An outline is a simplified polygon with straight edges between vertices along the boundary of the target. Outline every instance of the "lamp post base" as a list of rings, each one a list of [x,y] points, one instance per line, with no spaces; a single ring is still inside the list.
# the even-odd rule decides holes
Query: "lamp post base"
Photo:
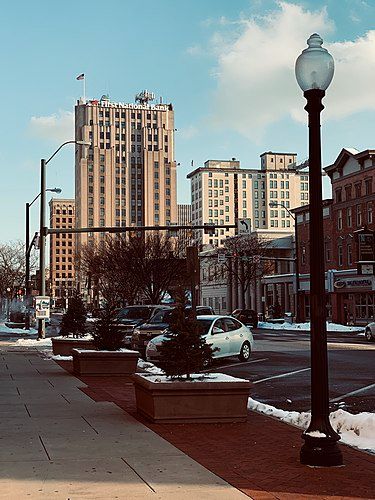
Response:
[[[312,466],[325,467],[339,466],[343,465],[343,459],[341,451],[337,443],[337,439],[329,437],[318,437],[302,434],[302,437],[305,441],[300,452],[300,460],[301,464]]]

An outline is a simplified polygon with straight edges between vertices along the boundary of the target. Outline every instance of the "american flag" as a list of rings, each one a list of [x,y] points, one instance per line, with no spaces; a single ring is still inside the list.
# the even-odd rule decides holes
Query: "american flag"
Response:
[[[84,80],[85,76],[84,73],[81,74],[76,77],[76,80]]]

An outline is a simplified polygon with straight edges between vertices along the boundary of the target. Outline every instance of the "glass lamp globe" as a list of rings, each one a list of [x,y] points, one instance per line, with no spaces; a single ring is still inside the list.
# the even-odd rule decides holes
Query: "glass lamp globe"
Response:
[[[305,91],[313,89],[317,89],[325,91],[328,87],[332,80],[334,72],[334,61],[332,56],[326,49],[322,47],[323,40],[319,35],[315,33],[307,40],[308,48],[304,49],[297,59],[295,66],[295,72],[297,81],[301,89]]]

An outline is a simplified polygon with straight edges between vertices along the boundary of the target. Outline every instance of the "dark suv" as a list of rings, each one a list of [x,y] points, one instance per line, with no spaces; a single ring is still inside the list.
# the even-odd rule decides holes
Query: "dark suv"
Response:
[[[257,328],[258,322],[258,317],[256,311],[249,309],[236,309],[236,310],[232,312],[231,317],[232,316],[247,326],[254,327],[252,328]]]
[[[138,350],[143,358],[145,358],[146,346],[151,339],[165,332],[169,327],[170,321],[174,307],[168,307],[157,313],[148,321],[134,328],[131,344],[132,349]],[[196,309],[197,315],[213,315],[214,313],[213,309],[208,306],[197,306]],[[191,310],[191,307],[185,307],[187,316]]]
[[[117,331],[124,334],[124,344],[130,347],[132,335],[134,328],[148,321],[152,316],[165,309],[165,306],[155,305],[135,305],[122,308],[118,310],[116,318],[113,325]]]

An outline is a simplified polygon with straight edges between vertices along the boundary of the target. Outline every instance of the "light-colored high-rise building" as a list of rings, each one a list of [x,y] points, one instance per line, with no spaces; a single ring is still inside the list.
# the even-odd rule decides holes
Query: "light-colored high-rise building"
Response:
[[[252,230],[271,230],[277,232],[292,233],[294,226],[294,221],[289,214],[280,204],[290,209],[309,203],[308,174],[296,162],[296,153],[282,153],[266,152],[261,155],[261,169],[244,169],[240,167],[240,162],[234,158],[230,160],[208,160],[200,167],[187,175],[191,182],[192,218],[193,224],[202,224],[207,223],[219,225],[235,225],[238,219],[250,219]],[[202,245],[209,244],[219,246],[224,243],[225,238],[236,234],[236,228],[217,228],[214,235],[206,234],[202,231],[197,231],[195,237]],[[274,202],[278,206],[269,207],[270,202]]]
[[[65,300],[73,295],[75,288],[75,274],[74,263],[75,241],[75,234],[52,234],[50,237],[50,271],[51,297],[55,300],[56,306],[59,300],[63,301],[63,305],[65,308]],[[74,228],[76,223],[75,208],[75,200],[71,199],[56,199],[52,198],[49,203],[50,213],[50,228]]]
[[[154,97],[152,93],[144,91],[137,95],[135,103],[111,102],[108,96],[102,96],[101,100],[78,101],[75,110],[75,139],[92,142],[86,156],[85,148],[78,148],[75,167],[75,192],[77,227],[144,226],[165,225],[177,223],[176,176],[176,164],[174,154],[174,113],[172,104],[150,104]],[[77,245],[93,241],[105,236],[104,233],[83,233],[77,235]]]

